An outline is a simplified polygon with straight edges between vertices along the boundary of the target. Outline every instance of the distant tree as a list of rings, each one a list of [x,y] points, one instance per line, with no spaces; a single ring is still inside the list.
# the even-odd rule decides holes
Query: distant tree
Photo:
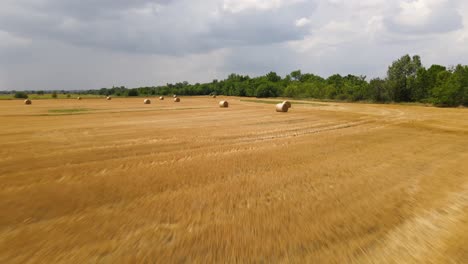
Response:
[[[281,81],[281,77],[276,73],[271,71],[272,72],[269,72],[266,76],[267,80],[271,82],[277,82]]]
[[[391,66],[389,66],[387,73],[387,79],[388,83],[391,94],[392,100],[396,102],[405,101],[411,101],[411,93],[410,86],[408,80],[410,78],[414,78],[419,68],[423,67],[422,66],[420,57],[417,55],[411,57],[408,55],[404,55],[399,59],[393,62]]]
[[[335,99],[335,98],[340,99],[346,99],[346,95],[343,95],[343,90],[344,82],[343,77],[339,74],[335,74],[328,77],[326,81],[329,86],[327,90],[326,98]]]
[[[314,74],[308,73],[303,73],[305,74],[301,74],[300,79],[301,82],[324,82],[325,80],[321,77]]]
[[[44,91],[41,90],[36,92],[38,93],[36,94],[40,95],[44,95]]]
[[[448,70],[447,69],[446,67],[439,65],[435,64],[428,68],[427,71],[429,75],[431,85],[435,85],[437,78],[438,73],[444,71]]]
[[[262,76],[254,77],[245,76],[234,73],[229,74],[225,80],[214,79],[212,82],[191,84],[186,81],[174,83],[169,83],[159,86],[150,86],[128,89],[123,86],[114,86],[110,88],[104,88],[97,90],[89,90],[84,93],[104,95],[126,95],[130,96],[147,95],[169,95],[173,94],[186,95],[205,95],[214,94],[223,95],[269,97],[284,96],[298,98],[336,99],[340,100],[386,102],[393,101],[397,102],[406,101],[432,102],[437,105],[444,106],[468,105],[468,73],[467,66],[447,67],[437,65],[433,65],[426,70],[422,65],[420,57],[416,55],[412,57],[405,55],[392,63],[388,68],[386,79],[374,79],[367,81],[366,76],[350,74],[346,75],[334,74],[326,79],[312,73],[303,73],[299,70],[293,71],[283,78],[273,71]]]
[[[302,84],[295,82],[293,82],[286,87],[283,93],[284,96],[289,97],[298,98],[302,98],[309,97],[308,88],[311,88],[306,84]]]
[[[379,78],[375,78],[370,80],[368,88],[368,96],[367,98],[375,102],[386,102],[390,100],[386,86],[386,81]]]
[[[343,77],[339,74],[336,74],[329,76],[326,81],[328,82],[327,83],[335,86],[336,87],[342,87],[343,85]]]
[[[51,94],[52,98],[56,99],[57,97],[57,92],[55,91],[53,91],[52,96]]]
[[[433,89],[432,94],[432,100],[435,105],[440,106],[452,106],[467,105],[468,85],[468,67],[466,66],[459,65],[454,68],[452,73],[448,71],[439,72],[437,82],[437,86]]]
[[[286,87],[288,85],[292,82],[292,79],[291,74],[290,76],[289,74],[284,77],[282,81],[283,81],[283,85]]]
[[[256,96],[257,98],[268,97],[274,97],[278,96],[278,90],[276,86],[272,83],[263,83],[259,85],[256,90]]]
[[[409,90],[409,93],[410,101],[420,102],[427,98],[428,98],[430,89],[430,81],[428,72],[424,67],[420,67],[417,71],[415,76],[412,76],[408,77],[407,81],[407,85]]]
[[[98,93],[100,95],[106,95],[106,96],[110,95],[110,93],[108,89],[106,88],[101,88]],[[112,89],[114,89],[113,87]]]
[[[14,98],[22,99],[26,99],[28,98],[28,94],[26,92],[18,91],[20,92],[15,92],[14,94]]]
[[[293,71],[290,73],[290,77],[291,76],[293,80],[298,81],[300,80],[302,75],[300,70],[295,70],[297,71]]]
[[[139,94],[137,89],[130,89],[128,92],[128,96],[138,96]]]
[[[361,76],[363,75],[357,76],[349,74],[347,76],[343,78],[343,84],[342,93],[348,100],[357,101],[361,100],[365,100],[367,95],[368,84],[365,80],[366,76]]]

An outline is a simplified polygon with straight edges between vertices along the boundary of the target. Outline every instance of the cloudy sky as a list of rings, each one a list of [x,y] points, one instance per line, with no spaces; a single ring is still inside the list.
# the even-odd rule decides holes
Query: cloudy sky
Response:
[[[462,0],[214,0],[0,0],[0,90],[47,89],[88,89],[123,85],[130,87],[157,85],[178,81],[203,82],[224,78],[231,72],[255,76],[274,71],[283,75],[297,69],[326,77],[334,73],[366,75],[370,77],[384,76],[388,65],[403,54],[420,54],[425,65],[437,64],[450,65],[459,63],[468,64],[468,15],[468,1]]]

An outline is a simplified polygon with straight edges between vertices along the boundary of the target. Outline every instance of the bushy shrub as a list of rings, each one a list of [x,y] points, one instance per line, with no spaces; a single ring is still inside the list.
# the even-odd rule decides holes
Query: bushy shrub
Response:
[[[270,83],[263,83],[259,85],[256,90],[256,97],[259,98],[270,97],[274,97],[278,96],[278,90],[276,86],[274,84]]]
[[[14,98],[26,99],[28,98],[28,94],[24,92],[17,92],[14,94]]]
[[[128,92],[128,96],[138,96],[139,94],[137,90],[135,89],[130,89]]]

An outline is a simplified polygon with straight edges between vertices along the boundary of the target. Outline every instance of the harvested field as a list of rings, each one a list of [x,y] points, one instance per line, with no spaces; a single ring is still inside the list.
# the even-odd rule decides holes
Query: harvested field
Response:
[[[220,109],[217,101],[208,97],[186,97],[180,102],[153,100],[154,104],[144,105],[141,98],[125,98],[73,100],[36,100],[28,107],[20,100],[0,101],[0,263],[242,263],[463,263],[468,257],[468,109],[445,109],[417,106],[356,104],[291,101],[294,106],[288,113],[275,113],[275,100],[270,103],[220,96],[229,101],[229,109]]]

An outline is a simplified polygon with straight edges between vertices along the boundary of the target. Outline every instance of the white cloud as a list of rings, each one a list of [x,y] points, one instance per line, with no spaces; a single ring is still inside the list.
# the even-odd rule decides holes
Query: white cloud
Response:
[[[265,10],[278,9],[288,5],[293,5],[297,3],[306,2],[303,0],[223,0],[223,9],[230,12],[235,13],[241,12],[245,10],[251,9],[258,10]]]
[[[330,21],[329,23],[322,27],[313,31],[311,35],[307,37],[303,40],[293,41],[290,42],[290,45],[296,50],[303,53],[308,52],[313,52],[322,54],[328,51],[332,51],[336,49],[336,46],[346,42],[348,42],[355,38],[359,38],[359,29],[352,26],[349,22],[341,21]]]
[[[310,24],[311,23],[310,19],[304,17],[299,19],[298,18],[295,22],[295,25],[298,27],[302,27]]]
[[[427,23],[429,19],[432,12],[433,12],[430,3],[432,1],[418,0],[417,1],[407,2],[401,2],[400,4],[401,12],[396,16],[396,20],[400,24],[404,26],[421,26]]]
[[[389,64],[394,60],[407,53],[421,55],[424,63],[429,66],[434,63],[449,65],[468,61],[468,49],[465,44],[468,36],[468,28],[458,29],[451,24],[443,24],[437,27],[433,24],[442,17],[451,16],[456,18],[458,14],[468,12],[468,3],[463,3],[463,8],[454,1],[435,1],[426,3],[430,10],[430,15],[423,14],[406,25],[406,30],[401,30],[400,25],[388,21],[404,11],[400,7],[409,1],[397,1],[393,2],[381,1],[357,1],[325,0],[320,2],[319,7],[311,18],[311,22],[315,27],[308,36],[301,40],[294,40],[289,42],[289,47],[298,57],[288,56],[297,61],[298,68],[327,76],[333,73],[345,74],[349,73],[366,75],[370,77],[383,76]],[[464,25],[468,25],[468,17],[464,17]]]
[[[3,49],[27,46],[31,44],[31,39],[24,38],[22,37],[16,36],[8,32],[0,30],[0,51]]]
[[[416,0],[414,1],[399,1],[399,5],[396,9],[396,14],[392,16],[387,16],[388,26],[393,30],[400,32],[417,33],[421,34],[443,33],[459,29],[463,27],[461,14],[459,10],[460,1],[456,0]]]
[[[271,70],[283,73],[297,69],[326,76],[335,73],[345,74],[349,73],[376,76],[385,74],[387,66],[401,55],[409,53],[422,55],[423,63],[455,64],[468,62],[468,16],[461,15],[468,13],[468,2],[461,0],[294,0],[203,0],[199,1],[181,0],[80,0],[1,0],[0,8],[0,89],[93,88],[115,85],[137,86],[163,84],[167,82],[188,81],[209,81],[214,78],[222,78],[231,72],[254,75],[263,74]]]
[[[229,11],[235,13],[240,12],[247,9],[253,9],[266,10],[280,7],[282,2],[281,0],[270,0],[272,1],[264,0],[225,0],[223,6],[224,11]]]
[[[132,8],[129,11],[129,13],[133,13],[135,15],[151,16],[160,13],[163,8],[163,5],[156,3],[146,3],[144,6]]]

